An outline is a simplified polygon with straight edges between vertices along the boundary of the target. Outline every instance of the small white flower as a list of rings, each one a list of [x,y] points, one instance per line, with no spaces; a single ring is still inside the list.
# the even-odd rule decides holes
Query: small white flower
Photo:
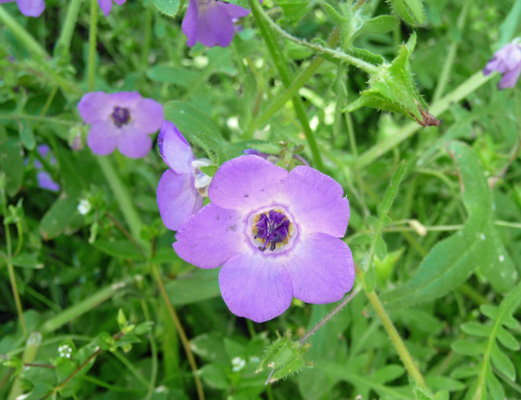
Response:
[[[66,345],[62,345],[58,348],[58,352],[60,357],[71,358],[72,354],[72,349],[70,346]]]
[[[245,364],[246,366],[246,361],[243,359],[239,357],[236,357],[232,359],[232,367],[233,365],[232,371],[235,372],[239,371],[244,368]]]
[[[77,207],[77,211],[82,215],[84,215],[88,213],[91,209],[91,205],[89,201],[86,199],[82,199],[79,203]]]

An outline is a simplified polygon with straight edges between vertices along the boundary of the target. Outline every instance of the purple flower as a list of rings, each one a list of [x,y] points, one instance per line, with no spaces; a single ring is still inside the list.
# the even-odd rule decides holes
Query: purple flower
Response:
[[[166,227],[172,230],[178,230],[180,225],[193,214],[197,212],[203,206],[203,198],[207,196],[207,190],[212,178],[201,172],[200,167],[210,165],[210,161],[205,159],[196,160],[189,144],[175,125],[168,121],[164,121],[158,139],[158,143],[161,155],[171,169],[164,172],[157,187],[157,202],[161,217]]]
[[[212,47],[218,45],[222,47],[228,47],[234,36],[235,28],[233,19],[243,17],[249,14],[250,11],[236,5],[214,0],[189,0],[188,8],[182,23],[182,31],[187,37],[187,44],[190,48],[198,42],[208,47]]]
[[[245,155],[224,163],[217,172],[209,188],[210,203],[183,223],[176,234],[175,250],[181,258],[201,268],[209,269],[223,266],[218,277],[223,299],[234,314],[259,322],[267,321],[283,313],[290,306],[293,296],[307,303],[319,304],[339,301],[352,287],[355,275],[350,248],[339,238],[344,236],[349,217],[349,204],[340,185],[333,179],[309,167],[299,166],[289,172],[257,156]]]
[[[113,5],[113,0],[102,0],[98,0],[98,3],[103,12],[106,18],[110,13]],[[120,5],[124,4],[127,0],[114,0],[116,4]]]
[[[44,0],[16,0],[18,6],[21,13],[26,16],[34,17],[38,17],[44,12],[45,6]],[[14,2],[15,0],[0,0],[0,4],[5,3]]]
[[[60,185],[55,182],[52,178],[49,173],[43,170],[43,166],[41,162],[37,159],[34,160],[34,166],[37,171],[37,182],[39,187],[51,191],[56,192],[60,190]],[[46,144],[37,146],[37,151],[43,159],[48,157],[50,165],[55,165],[56,161],[55,157],[51,153],[49,156],[50,150],[49,145],[48,147]]]
[[[498,85],[498,89],[502,89],[511,88],[515,86],[520,75],[521,71],[521,46],[515,43],[511,43],[506,45],[496,52],[494,56],[487,64],[483,71],[484,75],[489,75],[491,72],[496,71],[502,74],[502,78]]]
[[[149,135],[155,132],[160,128],[164,118],[162,105],[151,99],[145,99],[137,92],[122,92],[111,94],[107,94],[103,92],[92,92],[85,95],[78,104],[78,110],[84,122],[91,125],[87,139],[87,144],[95,154],[104,155],[112,153],[116,147],[123,154],[132,158],[140,158],[146,156],[152,146],[152,140]]]

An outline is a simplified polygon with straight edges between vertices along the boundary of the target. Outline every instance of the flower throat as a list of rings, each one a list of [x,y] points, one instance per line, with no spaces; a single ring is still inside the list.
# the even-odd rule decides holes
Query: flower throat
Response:
[[[292,228],[292,224],[284,213],[278,210],[270,210],[270,211],[258,214],[254,217],[252,229],[255,239],[261,243],[258,247],[258,249],[264,252],[269,246],[270,252],[287,244],[291,236]]]
[[[130,121],[130,114],[129,109],[116,106],[114,109],[113,114],[112,112],[111,117],[115,125],[119,128],[129,123]]]

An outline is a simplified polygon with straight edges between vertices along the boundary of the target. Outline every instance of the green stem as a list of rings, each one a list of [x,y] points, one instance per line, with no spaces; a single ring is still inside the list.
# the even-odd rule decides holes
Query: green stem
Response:
[[[425,381],[423,376],[416,365],[413,359],[395,327],[385,310],[378,296],[374,291],[366,292],[366,295],[377,314],[392,343],[396,349],[400,357],[400,358],[408,373],[415,381],[418,387],[427,391],[430,391]],[[355,263],[356,274],[360,276],[360,280],[363,281],[365,273],[359,269]]]
[[[269,17],[267,13],[263,9],[260,3],[250,1],[250,5],[252,8],[252,13],[257,16],[254,16],[258,24],[259,16],[270,25],[269,26],[283,37],[298,44],[312,49],[321,54],[327,55],[348,63],[360,69],[369,74],[376,72],[378,68],[375,66],[360,59],[347,54],[343,52],[324,47],[295,37],[285,31]]]
[[[266,44],[271,57],[286,88],[291,85],[291,74],[284,55],[276,39],[268,27],[266,19],[271,20],[264,12],[260,4],[255,0],[250,0],[250,5],[254,16]],[[293,96],[293,104],[295,112],[303,130],[316,168],[320,170],[323,169],[323,166],[319,150],[312,131],[309,125],[304,105],[302,99],[298,96]]]
[[[28,364],[32,363],[35,359],[42,339],[42,335],[38,332],[33,332],[27,340],[25,350],[22,359],[23,364]],[[24,393],[20,383],[20,374],[15,379],[8,397],[8,400],[14,400]]]
[[[62,326],[87,312],[109,299],[127,285],[126,280],[121,282],[112,284],[102,289],[91,296],[72,306],[66,309],[57,315],[45,321],[40,329],[43,334],[49,334],[60,328]]]
[[[96,63],[97,32],[98,12],[98,4],[97,0],[91,0],[91,11],[89,32],[88,63],[87,69],[88,83],[88,90],[91,92],[95,90]]]
[[[470,1],[466,0],[459,14],[456,27],[459,35],[458,39],[453,41],[449,49],[447,57],[443,65],[442,71],[439,78],[438,83],[435,90],[432,101],[435,102],[442,96],[445,90],[459,45],[461,41],[461,35],[464,28],[466,18],[468,9],[469,9]]]
[[[146,395],[145,400],[150,400],[153,395],[157,379],[158,367],[158,354],[156,341],[154,336],[153,329],[148,334],[152,356],[152,363],[151,367],[150,380],[148,384],[148,390]],[[141,305],[143,310],[144,316],[147,321],[151,321],[152,320],[148,306],[146,300],[141,300]]]
[[[68,7],[67,12],[64,23],[61,30],[60,35],[56,43],[54,54],[59,56],[65,54],[69,54],[71,40],[78,17],[81,4],[82,0],[71,0]]]
[[[153,12],[154,6],[150,5],[147,9],[145,15],[145,27],[142,51],[141,58],[142,56],[142,67],[145,71],[148,66],[148,60],[150,52],[151,44],[152,32],[153,16]]]
[[[0,6],[0,26],[2,25],[9,30],[12,35],[19,41],[21,42],[31,55],[34,58],[38,61],[44,60],[50,57],[44,49],[8,12],[6,12],[4,8]]]
[[[303,87],[316,72],[323,63],[325,59],[317,55],[307,68],[301,72],[289,86],[272,101],[270,103],[264,111],[256,118],[252,120],[245,133],[245,139],[251,138],[255,130],[259,127],[263,125],[290,100],[298,93],[299,89]],[[338,28],[335,28],[327,42],[331,46],[335,46],[339,38],[339,32]]]
[[[419,124],[412,122],[406,125],[394,134],[386,138],[372,147],[357,158],[353,165],[358,169],[361,169],[370,164],[399,144],[411,136],[421,128]],[[497,75],[495,72],[487,76],[483,75],[481,70],[472,76],[451,92],[436,102],[431,106],[429,111],[435,116],[439,116],[449,108],[452,104],[460,101]]]
[[[9,225],[10,224],[6,222],[7,218],[7,198],[5,194],[5,191],[2,187],[1,191],[1,195],[2,211],[7,251],[6,263],[8,268],[9,277],[15,303],[20,324],[24,337],[27,338],[27,331],[23,314],[23,310],[17,286],[16,277],[12,263],[12,250],[11,235]]]
[[[140,237],[142,225],[139,215],[134,207],[129,193],[127,189],[116,172],[112,164],[108,158],[103,156],[97,156],[96,159],[119,205],[121,211],[128,225],[130,232],[137,243],[139,243],[145,250],[147,246]]]
[[[25,114],[13,114],[15,115],[4,116],[0,115],[0,121],[4,119],[24,119],[37,121],[46,122],[54,124],[60,124],[67,125],[71,126],[76,124],[76,122],[63,120],[57,118],[42,116],[31,115]]]

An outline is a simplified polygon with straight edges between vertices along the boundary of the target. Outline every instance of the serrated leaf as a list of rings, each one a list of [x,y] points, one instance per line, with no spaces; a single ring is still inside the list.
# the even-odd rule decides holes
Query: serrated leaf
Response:
[[[394,201],[399,189],[400,185],[405,173],[406,169],[406,164],[405,160],[402,160],[396,169],[391,179],[391,181],[385,193],[382,201],[378,207],[378,215],[381,221],[385,216],[386,217]]]
[[[370,19],[364,22],[360,29],[355,33],[354,37],[358,37],[363,35],[370,34],[386,33],[395,30],[399,25],[399,21],[394,16],[388,15],[382,15],[377,17]]]
[[[511,277],[517,273],[512,263],[506,257],[501,264],[499,258],[501,254],[507,254],[494,226],[492,207],[492,196],[483,172],[482,167],[474,150],[462,143],[452,142],[449,147],[460,173],[463,187],[462,198],[469,215],[461,231],[436,244],[420,265],[418,273],[403,286],[382,296],[382,300],[390,305],[409,304],[430,301],[448,294],[465,281],[474,270],[479,267],[490,281],[493,287],[499,292],[503,292],[511,288],[515,283]]]
[[[424,9],[421,0],[389,0],[394,12],[403,20],[409,24],[414,26],[423,24],[426,18]]]
[[[469,341],[467,340],[458,340],[452,343],[451,347],[456,353],[467,356],[476,356],[484,353],[485,349],[483,343]]]
[[[491,355],[492,364],[511,381],[515,381],[516,373],[515,368],[512,362],[508,357],[499,347],[495,342],[492,346]]]
[[[175,17],[176,16],[179,9],[180,4],[180,0],[153,0],[154,4],[158,10],[162,13],[171,17]]]

